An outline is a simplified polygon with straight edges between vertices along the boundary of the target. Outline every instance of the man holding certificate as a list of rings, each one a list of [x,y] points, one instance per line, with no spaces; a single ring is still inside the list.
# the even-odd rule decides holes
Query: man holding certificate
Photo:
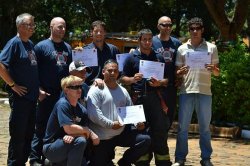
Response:
[[[115,60],[110,59],[104,63],[104,67],[102,73],[104,76],[104,80],[105,84],[103,89],[101,89],[96,86],[92,86],[88,92],[87,101],[87,110],[90,121],[89,127],[99,136],[100,140],[100,144],[96,146],[91,147],[90,162],[90,166],[102,166],[113,165],[112,160],[114,157],[114,150],[116,146],[131,147],[127,150],[126,150],[122,158],[118,162],[118,166],[130,166],[132,163],[136,165],[141,165],[138,159],[142,156],[146,154],[150,146],[151,142],[150,137],[142,132],[145,127],[143,123],[137,123],[136,127],[130,124],[122,125],[119,121],[118,114],[118,110],[120,107],[131,106],[132,104],[131,98],[125,88],[124,88],[117,83],[117,79],[119,75],[118,64]]]
[[[188,128],[191,121],[192,115],[195,108],[199,125],[200,138],[201,160],[200,162],[202,166],[211,166],[213,165],[210,160],[212,152],[210,128],[209,127],[211,119],[212,109],[211,111],[212,104],[211,81],[211,73],[215,76],[219,76],[219,66],[218,68],[219,61],[217,48],[214,44],[207,42],[202,38],[202,34],[204,31],[203,23],[202,19],[196,17],[191,19],[188,23],[189,32],[191,37],[186,43],[182,45],[178,48],[176,64],[177,68],[177,72],[176,70],[177,77],[183,78],[183,82],[180,88],[179,104],[178,123],[178,130],[175,157],[176,162],[173,166],[180,166],[184,165],[188,151]]]
[[[88,60],[92,62],[91,64],[88,64],[83,58],[82,60],[86,65],[91,67],[92,68],[92,72],[87,78],[85,82],[89,85],[96,81],[97,81],[98,84],[103,78],[102,71],[105,60],[106,61],[109,59],[116,59],[116,54],[120,53],[118,48],[115,46],[111,44],[105,42],[106,29],[106,25],[104,22],[97,20],[92,23],[91,28],[91,35],[92,33],[93,42],[83,47],[83,52],[91,52],[93,53],[89,53]],[[95,60],[96,64],[92,63],[94,62]]]
[[[156,54],[152,49],[152,41],[153,35],[150,29],[142,29],[139,33],[138,43],[140,47],[133,51],[131,56],[127,58],[124,64],[123,72],[121,78],[121,82],[125,84],[131,86],[131,94],[134,104],[143,104],[145,114],[148,127],[152,142],[152,147],[144,157],[145,165],[149,165],[154,153],[155,161],[156,166],[171,166],[167,144],[168,131],[169,127],[169,119],[167,115],[168,109],[164,100],[161,94],[163,87],[167,86],[167,83],[164,60],[160,54]],[[161,77],[159,76],[156,77],[156,73],[162,73]],[[148,76],[150,72],[152,75]],[[158,65],[154,64],[158,63]]]

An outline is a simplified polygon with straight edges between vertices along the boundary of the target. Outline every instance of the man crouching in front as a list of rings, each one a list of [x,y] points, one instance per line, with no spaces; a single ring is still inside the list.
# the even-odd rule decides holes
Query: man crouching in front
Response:
[[[56,103],[48,121],[44,141],[43,152],[46,158],[50,160],[54,164],[58,165],[77,166],[86,166],[87,164],[84,155],[85,150],[87,143],[89,137],[92,141],[94,145],[99,144],[99,139],[97,135],[86,126],[88,122],[88,117],[85,109],[77,100],[81,97],[82,89],[82,85],[83,81],[81,78],[74,76],[69,76],[61,80],[61,87],[65,94],[65,97],[60,98],[57,103]]]

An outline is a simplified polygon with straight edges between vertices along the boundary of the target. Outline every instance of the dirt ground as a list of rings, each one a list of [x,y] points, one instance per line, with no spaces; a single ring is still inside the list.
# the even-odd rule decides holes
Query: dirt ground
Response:
[[[233,139],[219,138],[213,138],[212,141],[213,151],[212,160],[215,166],[243,166],[250,165],[250,140],[237,139],[237,140]],[[6,166],[6,163],[8,147],[9,136],[8,129],[8,121],[10,110],[8,105],[4,104],[0,104],[0,166]],[[200,157],[200,153],[198,136],[190,136],[189,141],[189,153],[187,159],[186,166],[199,166]],[[171,134],[168,143],[169,144],[171,160],[174,161],[174,153],[176,140],[176,136],[173,134]],[[116,157],[113,162],[116,163],[126,149],[127,148],[116,148]],[[155,165],[153,160],[151,163],[152,166]]]

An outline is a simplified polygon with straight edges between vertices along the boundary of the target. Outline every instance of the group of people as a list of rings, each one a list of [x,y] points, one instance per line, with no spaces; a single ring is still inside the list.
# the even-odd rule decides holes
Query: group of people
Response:
[[[211,119],[212,94],[210,89],[211,83],[211,74],[219,76],[219,65],[218,54],[216,46],[206,41],[201,37],[204,30],[202,19],[196,17],[189,20],[187,24],[190,38],[184,45],[177,39],[171,36],[172,22],[170,18],[166,16],[159,18],[157,26],[160,33],[154,36],[150,29],[141,29],[138,34],[138,47],[130,52],[130,56],[124,62],[123,72],[119,72],[119,65],[116,60],[116,54],[120,53],[117,47],[105,42],[106,27],[103,21],[94,21],[91,25],[92,43],[85,46],[80,50],[96,48],[97,52],[98,66],[87,66],[81,61],[72,61],[72,50],[69,44],[63,40],[66,30],[66,21],[60,17],[53,18],[50,23],[50,37],[34,45],[30,39],[35,30],[34,16],[24,13],[16,17],[17,35],[8,42],[0,54],[0,76],[6,82],[8,91],[11,111],[9,125],[10,137],[7,162],[8,166],[23,166],[29,160],[31,166],[42,166],[47,159],[55,165],[82,166],[112,166],[115,153],[115,146],[129,147],[117,164],[121,166],[129,166],[133,164],[139,166],[148,166],[154,156],[156,166],[184,166],[188,152],[188,128],[191,121],[193,111],[196,110],[199,126],[200,136],[201,166],[212,166],[211,158],[212,150],[209,126]],[[139,104],[143,105],[146,121],[133,124],[121,124],[118,117],[117,107],[124,107]],[[145,78],[139,71],[140,60],[160,62],[165,64],[163,79],[159,80],[153,77]],[[168,145],[168,132],[173,121],[177,103],[177,92],[179,88],[179,94],[178,130],[175,155],[175,163],[171,162]],[[211,55],[211,63],[205,63],[204,67],[194,68],[186,65],[187,54]],[[130,86],[129,92],[123,85]]]

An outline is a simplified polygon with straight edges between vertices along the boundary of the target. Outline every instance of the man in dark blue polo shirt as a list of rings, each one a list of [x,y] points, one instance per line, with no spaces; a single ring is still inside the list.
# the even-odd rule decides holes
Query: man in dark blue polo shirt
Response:
[[[163,95],[169,110],[168,112],[168,116],[170,121],[170,127],[172,123],[174,118],[174,113],[176,109],[177,89],[175,85],[176,80],[175,75],[175,62],[176,58],[177,50],[181,43],[178,39],[171,36],[170,37],[172,30],[172,22],[170,18],[166,16],[163,16],[159,18],[157,26],[159,33],[153,37],[153,46],[152,44],[153,50],[157,53],[158,53],[163,56],[165,63],[166,71],[168,82],[167,86],[164,88],[164,92]]]
[[[155,53],[152,49],[152,40],[153,36],[151,30],[147,29],[144,29],[139,32],[139,36],[138,40],[139,44],[139,48],[138,48],[131,53],[132,55],[128,57],[125,61],[123,70],[121,78],[121,82],[125,84],[131,86],[131,96],[134,104],[143,104],[145,114],[148,127],[149,127],[149,133],[151,137],[152,147],[148,154],[142,157],[141,162],[145,165],[149,165],[152,158],[152,153],[154,153],[155,160],[156,166],[169,166],[173,163],[170,162],[168,149],[167,144],[167,140],[169,125],[169,119],[167,115],[167,108],[161,94],[162,88],[166,87],[167,83],[166,75],[166,71],[164,71],[164,79],[160,80],[153,78],[143,78],[142,73],[139,73],[139,68],[140,60],[155,61],[159,61],[164,63],[164,58],[160,55]]]
[[[97,20],[99,21],[94,21],[91,26],[91,31],[93,39],[93,42],[85,46],[84,45],[83,52],[85,48],[86,49],[97,49],[98,66],[92,66],[92,71],[91,75],[89,75],[85,82],[87,83],[85,84],[91,85],[95,81],[99,82],[97,81],[104,78],[103,77],[102,70],[105,62],[109,59],[116,59],[116,54],[118,54],[120,53],[118,48],[115,46],[111,44],[105,42],[106,29],[106,25],[104,22]]]
[[[84,155],[87,144],[89,138],[91,139],[93,144],[95,145],[99,144],[99,139],[97,135],[86,126],[89,122],[86,109],[79,103],[79,98],[81,97],[83,80],[76,76],[70,76],[62,79],[61,84],[65,96],[60,98],[57,103],[56,103],[48,121],[46,132],[44,140],[43,151],[44,155],[55,165],[80,166],[87,166],[87,164]]]

